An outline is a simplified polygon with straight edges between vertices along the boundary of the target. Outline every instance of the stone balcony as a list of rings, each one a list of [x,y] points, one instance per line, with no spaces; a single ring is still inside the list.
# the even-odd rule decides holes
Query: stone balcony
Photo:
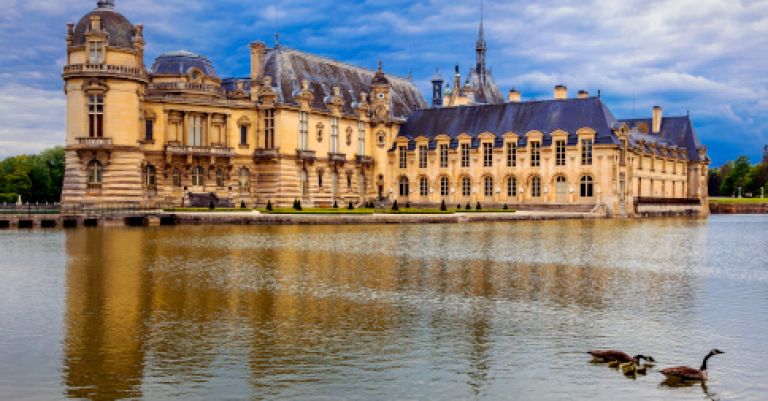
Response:
[[[346,155],[342,153],[335,153],[329,152],[328,155],[328,159],[329,163],[333,164],[342,165],[346,162]]]
[[[313,163],[316,159],[316,152],[312,150],[305,150],[297,149],[296,152],[298,161],[303,162]]]
[[[279,148],[273,148],[271,149],[256,149],[254,152],[254,162],[267,162],[277,160],[279,153]]]
[[[113,144],[112,138],[96,137],[81,137],[75,139],[75,143],[71,148],[82,149],[101,149],[110,148]]]
[[[217,146],[190,146],[178,144],[168,144],[165,149],[166,155],[193,156],[203,156],[222,157],[231,158],[234,154],[234,149],[229,147]]]
[[[148,95],[159,94],[161,95],[169,93],[203,94],[222,97],[226,95],[226,91],[217,85],[192,83],[186,82],[164,82],[160,83],[152,83],[148,85]]]
[[[71,64],[64,67],[63,72],[63,79],[82,77],[106,77],[125,78],[139,81],[144,83],[148,82],[148,75],[145,69],[121,65],[103,64]]]
[[[369,156],[361,155],[356,155],[355,159],[357,164],[362,167],[371,167],[373,164],[373,158]]]

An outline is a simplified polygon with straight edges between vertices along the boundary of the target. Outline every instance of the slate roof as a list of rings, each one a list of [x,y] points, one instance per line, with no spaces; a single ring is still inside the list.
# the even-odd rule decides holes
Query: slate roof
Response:
[[[476,70],[472,69],[468,77],[468,82],[474,91],[474,95],[475,103],[482,104],[495,104],[504,103],[505,99],[493,78],[490,71],[486,71],[483,78],[478,74]]]
[[[133,48],[133,41],[134,27],[123,15],[109,8],[99,8],[85,15],[75,26],[72,41],[73,46],[80,46],[85,44],[85,36],[91,23],[90,16],[100,16],[102,29],[108,33],[107,45],[112,47]]]
[[[652,126],[652,119],[648,118],[644,119],[628,119],[620,120],[620,122],[625,123],[630,127],[630,141],[633,146],[638,146],[639,141],[643,140],[647,143],[655,143],[661,145],[684,147],[687,149],[687,156],[689,160],[697,161],[701,160],[697,149],[702,145],[694,130],[693,125],[689,116],[683,116],[679,117],[663,117],[660,134],[645,133],[635,129],[644,123],[650,130]]]
[[[371,85],[375,71],[280,46],[279,51],[268,48],[265,57],[265,75],[273,77],[273,85],[277,86],[278,97],[281,103],[294,104],[294,94],[301,90],[301,80],[308,80],[313,96],[312,108],[324,111],[328,110],[324,102],[325,98],[333,95],[333,86],[339,86],[344,100],[343,113],[354,114],[352,103],[359,101],[360,93],[367,92],[370,100]],[[398,119],[405,119],[413,110],[429,107],[421,94],[410,80],[390,75],[385,76],[391,85],[390,105],[391,115]]]
[[[218,76],[212,62],[207,58],[197,54],[182,50],[173,52],[165,53],[157,57],[151,69],[151,74],[156,75],[185,75],[193,68],[197,68],[207,75],[214,77]]]
[[[520,146],[526,145],[525,133],[536,129],[544,134],[543,145],[551,145],[551,133],[559,129],[569,133],[569,145],[577,144],[578,139],[576,133],[581,128],[589,127],[597,131],[595,144],[618,144],[619,140],[612,131],[617,121],[599,97],[592,98],[538,101],[426,109],[415,111],[401,127],[398,136],[412,139],[423,135],[433,140],[438,135],[447,135],[455,139],[459,134],[466,134],[476,138],[481,133],[489,132],[497,135],[496,144],[500,146],[506,133],[513,132],[520,136]],[[472,141],[474,146],[479,141]]]

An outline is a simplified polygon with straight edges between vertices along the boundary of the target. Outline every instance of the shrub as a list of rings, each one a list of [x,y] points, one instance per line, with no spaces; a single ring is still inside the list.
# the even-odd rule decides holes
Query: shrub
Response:
[[[506,205],[508,204],[504,204],[502,210],[509,210],[508,206]]]
[[[471,210],[471,206],[469,202],[465,205],[465,210]]]
[[[272,200],[268,201],[266,208],[267,211],[273,211],[273,207],[271,203],[271,201]]]
[[[407,209],[411,208],[411,205],[409,201],[407,201],[405,206]]]
[[[447,211],[447,206],[444,200],[442,200],[441,203],[440,210],[443,211]]]
[[[399,208],[397,200],[395,200],[392,206],[392,210],[395,211],[399,211]]]
[[[242,209],[246,209],[246,205],[244,201],[241,201],[241,203],[240,208]]]
[[[476,205],[476,210],[482,210],[481,204],[478,201]]]
[[[18,195],[13,193],[0,193],[0,203],[16,203],[18,199]]]
[[[297,206],[296,210],[301,211],[303,210],[301,203],[301,201],[299,200],[297,200]]]
[[[462,208],[462,207],[459,203],[456,207],[457,210],[461,210]]]
[[[354,208],[353,204],[351,203],[353,202],[349,202],[347,209],[349,210],[353,210]]]
[[[215,206],[213,200],[210,200],[209,202],[208,209],[210,210],[214,210],[215,208]]]
[[[332,205],[333,209],[338,209],[338,205],[336,201],[334,201],[333,206]]]

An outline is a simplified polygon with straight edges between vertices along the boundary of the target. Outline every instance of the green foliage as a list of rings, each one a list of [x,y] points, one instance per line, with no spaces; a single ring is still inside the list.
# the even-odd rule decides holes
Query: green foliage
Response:
[[[395,200],[392,206],[391,210],[394,211],[399,211],[399,208],[397,200]]]
[[[768,163],[764,162],[756,165],[752,165],[746,156],[742,156],[734,161],[729,162],[719,168],[713,169],[710,171],[708,179],[709,191],[709,196],[722,196],[729,197],[738,196],[740,187],[742,196],[747,196],[750,192],[753,197],[760,197],[760,188],[764,188],[764,192],[768,197]]]
[[[269,201],[268,199],[268,202],[266,206],[266,211],[271,211],[273,210],[273,206],[270,199]]]
[[[36,155],[23,155],[6,158],[0,162],[0,202],[16,202],[18,195],[22,196],[24,202],[56,202],[60,200],[64,174],[64,164],[65,156],[63,148],[57,147],[42,152]]]
[[[447,211],[447,206],[445,202],[445,200],[442,200],[441,202],[440,211]]]

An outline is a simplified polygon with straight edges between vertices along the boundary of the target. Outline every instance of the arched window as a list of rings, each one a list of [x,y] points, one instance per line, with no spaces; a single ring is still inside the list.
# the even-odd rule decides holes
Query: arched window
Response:
[[[466,197],[467,197],[471,195],[471,179],[468,177],[463,177],[461,181],[462,185],[462,195]]]
[[[448,177],[444,176],[440,178],[440,192],[442,197],[448,196],[450,191],[450,186]]]
[[[103,166],[98,160],[94,160],[89,163],[87,167],[88,183],[89,188],[96,188],[101,186],[103,178]]]
[[[399,180],[399,195],[403,197],[407,197],[409,194],[409,182],[407,177],[403,176],[401,176]]]
[[[175,187],[181,187],[181,174],[179,169],[178,168],[174,168],[172,174],[172,179],[174,188]]]
[[[152,165],[147,165],[145,168],[145,172],[144,183],[147,189],[155,189],[156,187],[156,170],[154,166]]]
[[[512,197],[517,196],[517,182],[516,177],[512,176],[507,179],[507,196]]]
[[[580,197],[594,197],[594,185],[593,178],[590,176],[586,175],[581,177],[580,190]]]
[[[204,184],[204,170],[201,166],[197,166],[193,169],[192,176],[192,186],[203,186]]]
[[[223,171],[221,168],[217,168],[216,171],[216,186],[219,187],[224,187],[224,176]]]
[[[303,195],[307,195],[308,191],[308,174],[306,169],[302,169],[300,173],[300,186],[301,194]]]
[[[492,197],[494,188],[493,178],[489,176],[488,176],[484,178],[484,195],[487,197]]]
[[[339,148],[339,129],[338,118],[332,116],[331,121],[330,147],[330,153],[337,153]]]
[[[533,176],[531,179],[531,196],[534,197],[540,197],[541,195],[541,178],[538,176]]]
[[[238,184],[240,192],[244,192],[245,193],[250,192],[250,172],[246,167],[242,167],[239,171],[238,176]]]
[[[425,177],[421,177],[420,180],[419,184],[420,190],[420,196],[428,196],[429,189],[428,188],[429,184],[428,183],[428,179]]]

